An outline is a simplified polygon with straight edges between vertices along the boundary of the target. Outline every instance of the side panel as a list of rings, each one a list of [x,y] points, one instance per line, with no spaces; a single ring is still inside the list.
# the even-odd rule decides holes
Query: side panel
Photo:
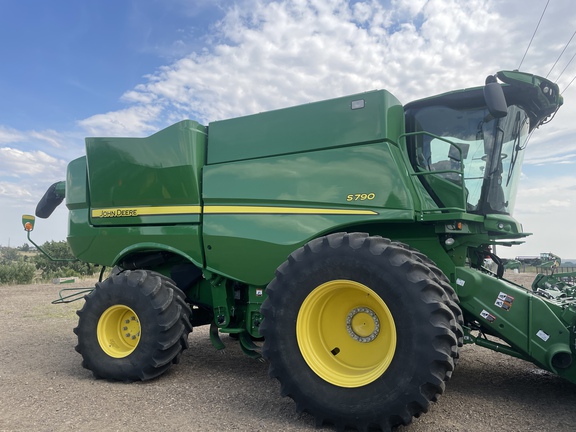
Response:
[[[88,209],[69,210],[69,233],[67,240],[75,256],[85,262],[109,266],[117,264],[118,260],[131,252],[142,251],[162,251],[171,252],[190,261],[199,267],[203,266],[203,258],[201,246],[200,228],[199,224],[167,226],[140,226],[94,227],[88,223]]]
[[[272,279],[275,270],[291,252],[314,237],[356,225],[383,222],[414,222],[414,205],[410,191],[409,179],[395,145],[388,142],[367,144],[298,154],[205,166],[204,171],[204,199],[203,238],[208,269],[253,285],[265,285]]]
[[[213,122],[209,124],[210,133],[207,164],[211,164],[288,154],[385,140],[387,138],[396,141],[403,130],[403,108],[397,99],[384,89],[339,98],[227,120]]]
[[[69,217],[68,241],[75,256],[84,261],[104,265],[115,265],[117,259],[130,252],[152,250],[173,252],[182,256],[201,267],[204,263],[200,229],[201,214],[200,175],[205,159],[205,127],[191,121],[182,121],[148,138],[87,138],[87,156],[76,159],[69,164],[66,185],[66,204],[70,212]]]
[[[187,223],[198,223],[200,218],[200,172],[205,160],[206,135],[205,127],[191,121],[182,121],[163,130],[147,138],[86,138],[86,145],[91,211],[90,215],[92,224],[106,226]]]
[[[68,165],[67,171],[65,200],[67,208],[70,210],[79,209],[84,209],[88,208],[88,191],[87,180],[86,157],[84,156],[71,161]]]

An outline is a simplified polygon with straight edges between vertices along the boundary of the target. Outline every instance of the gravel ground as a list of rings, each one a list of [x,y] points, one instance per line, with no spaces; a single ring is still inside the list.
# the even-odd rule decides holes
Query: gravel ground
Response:
[[[89,371],[82,368],[80,356],[75,351],[76,338],[72,331],[76,324],[76,312],[81,302],[54,306],[49,302],[56,298],[60,287],[55,285],[30,285],[26,286],[0,286],[0,431],[114,431],[135,430],[158,431],[315,431],[314,419],[307,415],[297,415],[292,399],[280,397],[278,383],[267,376],[267,365],[244,356],[234,340],[222,337],[228,348],[223,352],[215,351],[209,342],[207,328],[197,328],[190,336],[190,349],[184,352],[181,362],[158,379],[143,383],[127,384],[94,379]],[[398,428],[398,432],[447,431],[573,431],[576,427],[576,386],[529,363],[475,346],[466,346],[462,349],[460,362],[440,401],[431,405],[430,411],[414,421],[410,426]],[[511,275],[527,287],[533,276]],[[90,286],[92,282],[81,282],[75,286]]]

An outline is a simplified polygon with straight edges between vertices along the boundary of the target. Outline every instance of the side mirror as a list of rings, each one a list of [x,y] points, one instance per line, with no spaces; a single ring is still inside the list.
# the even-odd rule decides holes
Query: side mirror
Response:
[[[22,223],[25,230],[25,231],[30,232],[33,230],[35,221],[35,217],[31,215],[23,215],[22,218]]]
[[[491,115],[495,118],[501,118],[507,116],[507,103],[501,85],[499,84],[494,76],[488,76],[483,91],[486,104]]]

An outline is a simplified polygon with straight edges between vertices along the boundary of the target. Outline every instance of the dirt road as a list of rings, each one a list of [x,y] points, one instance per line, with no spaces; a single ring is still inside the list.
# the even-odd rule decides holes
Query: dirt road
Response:
[[[309,415],[296,415],[294,402],[280,396],[278,383],[267,376],[267,365],[244,356],[235,342],[227,337],[223,338],[228,347],[223,353],[212,348],[205,328],[196,329],[190,336],[190,349],[183,354],[181,362],[160,378],[149,382],[128,384],[95,380],[89,371],[82,368],[80,355],[75,352],[76,337],[71,330],[77,325],[75,311],[81,306],[80,302],[64,305],[53,305],[49,302],[56,298],[59,287],[54,285],[31,285],[27,286],[0,286],[0,431],[136,431],[315,431],[314,421]],[[410,426],[398,428],[398,432],[463,431],[573,431],[576,427],[576,385],[543,371],[528,363],[474,346],[465,346],[462,350],[460,363],[440,400]]]

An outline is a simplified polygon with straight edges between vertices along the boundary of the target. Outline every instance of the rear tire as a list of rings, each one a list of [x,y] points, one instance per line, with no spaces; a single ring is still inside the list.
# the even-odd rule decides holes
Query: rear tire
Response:
[[[428,410],[429,403],[444,391],[445,383],[454,367],[453,351],[457,350],[458,341],[452,327],[456,319],[446,300],[447,296],[434,274],[414,253],[383,238],[359,233],[339,233],[316,239],[291,254],[288,260],[278,268],[275,279],[267,287],[268,297],[262,308],[264,316],[261,332],[265,338],[263,353],[270,363],[270,375],[280,381],[283,395],[289,396],[296,402],[298,411],[305,411],[314,415],[318,424],[329,423],[341,430],[349,427],[365,430],[372,428],[388,430],[396,425],[410,423],[413,417]]]
[[[165,372],[172,364],[177,362],[182,351],[188,347],[188,335],[192,329],[190,322],[191,310],[184,300],[184,295],[166,276],[144,270],[118,272],[102,282],[97,283],[95,288],[86,298],[85,306],[76,313],[80,316],[78,325],[74,330],[78,337],[76,349],[83,357],[83,366],[92,371],[97,378],[126,381],[153,379]]]

